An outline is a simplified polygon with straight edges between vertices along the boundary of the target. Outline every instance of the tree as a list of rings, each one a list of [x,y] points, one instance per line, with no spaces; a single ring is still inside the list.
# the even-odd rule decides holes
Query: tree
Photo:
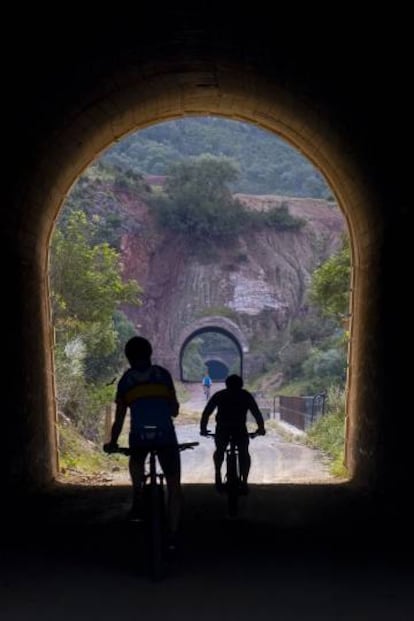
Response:
[[[90,438],[96,432],[99,419],[96,404],[101,402],[106,391],[104,385],[118,371],[108,364],[119,360],[114,354],[120,347],[120,332],[128,331],[128,327],[116,314],[121,303],[140,304],[141,289],[136,281],[123,282],[120,254],[106,243],[95,243],[96,220],[87,218],[84,212],[76,210],[67,215],[64,222],[58,224],[53,237],[51,249],[51,285],[52,315],[56,337],[55,354],[55,365],[57,380],[57,394],[60,410],[74,420],[83,431],[87,431]]]
[[[136,281],[122,282],[120,255],[106,243],[94,244],[89,240],[93,239],[93,225],[81,210],[71,212],[64,229],[57,228],[53,237],[51,256],[52,309],[55,327],[69,331],[79,332],[84,324],[106,324],[116,309],[121,303],[139,304],[140,287]]]
[[[349,303],[350,271],[350,252],[349,239],[344,236],[342,247],[338,252],[329,258],[314,272],[311,284],[309,298],[311,302],[320,308],[322,313],[326,316],[330,316],[340,321],[348,315]]]
[[[170,167],[164,189],[164,195],[154,198],[152,202],[156,209],[159,223],[165,227],[186,234],[190,234],[199,242],[204,242],[212,239],[226,238],[237,235],[247,217],[247,213],[237,200],[233,199],[228,184],[236,178],[238,174],[235,164],[228,158],[218,158],[211,156],[204,156],[175,163]]]

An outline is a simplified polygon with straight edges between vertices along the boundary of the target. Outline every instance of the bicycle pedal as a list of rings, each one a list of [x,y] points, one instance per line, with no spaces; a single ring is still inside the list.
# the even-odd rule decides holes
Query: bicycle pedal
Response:
[[[174,555],[177,551],[177,546],[178,548],[177,542],[177,538],[174,536],[170,536],[171,537],[168,537],[165,545],[166,553]]]
[[[128,514],[127,517],[127,521],[139,524],[138,523],[142,524],[145,521],[142,515],[130,514]]]

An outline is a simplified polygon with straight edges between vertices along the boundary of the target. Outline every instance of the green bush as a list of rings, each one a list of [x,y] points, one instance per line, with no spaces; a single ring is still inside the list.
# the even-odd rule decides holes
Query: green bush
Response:
[[[344,460],[345,404],[345,391],[341,386],[333,385],[327,389],[326,406],[326,414],[313,424],[307,434],[306,444],[312,447],[323,451],[332,458],[331,471],[335,476],[346,476],[346,469],[343,462]]]

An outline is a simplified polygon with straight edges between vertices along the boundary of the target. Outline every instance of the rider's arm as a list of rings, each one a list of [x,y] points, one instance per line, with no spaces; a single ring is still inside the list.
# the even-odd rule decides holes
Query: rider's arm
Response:
[[[201,419],[200,422],[200,434],[206,434],[207,430],[207,426],[209,417],[215,409],[216,407],[216,402],[215,395],[213,395],[209,401],[207,403],[202,413]]]
[[[127,405],[121,401],[119,401],[116,406],[115,419],[112,427],[111,434],[110,445],[116,445],[120,434],[121,433],[126,414],[127,410]]]
[[[257,428],[257,433],[263,435],[265,434],[265,429],[263,416],[253,395],[249,394],[249,409],[256,421],[258,429]]]
[[[176,395],[176,391],[174,383],[171,374],[166,370],[165,369],[168,380],[169,386],[172,396],[171,405],[172,407],[171,412],[171,416],[174,418],[178,415],[179,411],[179,403]]]

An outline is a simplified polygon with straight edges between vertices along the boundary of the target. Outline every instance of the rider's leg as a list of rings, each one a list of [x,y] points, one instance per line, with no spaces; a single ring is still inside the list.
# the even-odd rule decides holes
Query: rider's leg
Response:
[[[224,449],[222,449],[216,448],[216,450],[213,455],[213,459],[215,468],[215,481],[216,485],[220,485],[222,482],[221,469],[224,459]]]
[[[240,474],[241,482],[247,487],[247,483],[251,464],[251,460],[248,448],[249,444],[248,436],[241,436],[238,440],[239,459],[240,469]]]
[[[145,452],[140,452],[130,457],[129,462],[129,470],[133,487],[133,498],[132,513],[138,513],[142,507],[142,492],[144,480],[144,476]]]
[[[222,479],[221,470],[224,459],[225,451],[229,439],[227,434],[216,429],[215,438],[216,449],[213,455],[213,459],[215,468],[215,483],[218,489],[222,486]]]
[[[177,533],[180,521],[182,500],[182,495],[180,479],[178,474],[166,476],[168,498],[167,502],[168,522],[168,528],[170,535],[174,536]]]
[[[158,450],[158,456],[161,467],[166,477],[167,489],[167,502],[168,528],[170,537],[174,538],[177,532],[179,525],[181,513],[182,498],[180,456],[178,447],[171,446]]]

